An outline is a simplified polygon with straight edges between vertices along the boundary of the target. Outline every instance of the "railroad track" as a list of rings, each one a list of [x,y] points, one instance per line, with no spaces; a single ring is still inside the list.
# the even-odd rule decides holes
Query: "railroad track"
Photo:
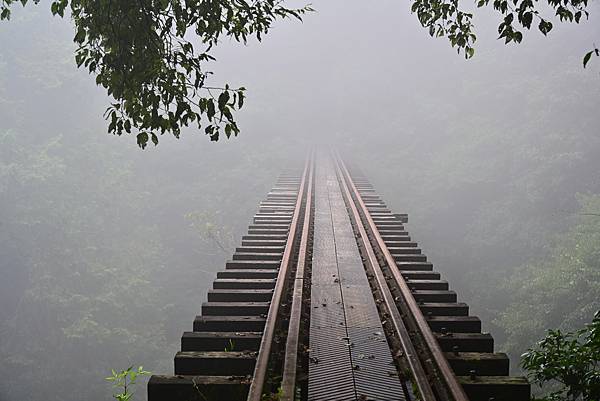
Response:
[[[365,177],[356,170],[349,169],[337,154],[310,154],[301,171],[282,174],[259,208],[242,242],[215,281],[199,316],[194,320],[193,331],[184,333],[174,361],[174,375],[152,376],[148,384],[148,401],[237,400],[321,400],[524,401],[530,399],[530,386],[525,378],[509,376],[509,359],[504,353],[494,353],[494,342],[490,333],[481,333],[481,320],[469,314],[469,305],[462,303],[406,231],[407,215],[392,213]]]

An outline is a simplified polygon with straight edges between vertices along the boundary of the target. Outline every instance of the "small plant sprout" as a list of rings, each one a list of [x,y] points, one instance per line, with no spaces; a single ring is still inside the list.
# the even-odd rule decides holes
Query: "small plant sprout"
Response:
[[[226,352],[230,352],[234,351],[235,347],[235,342],[233,340],[229,339],[228,343],[225,347],[224,351]]]
[[[113,398],[119,401],[128,401],[132,399],[133,395],[132,387],[136,384],[136,381],[139,376],[147,376],[151,374],[149,371],[144,371],[142,366],[138,367],[136,371],[131,365],[128,369],[117,372],[113,369],[110,376],[106,378],[107,381],[112,382],[113,388],[118,389],[119,393],[113,394]]]

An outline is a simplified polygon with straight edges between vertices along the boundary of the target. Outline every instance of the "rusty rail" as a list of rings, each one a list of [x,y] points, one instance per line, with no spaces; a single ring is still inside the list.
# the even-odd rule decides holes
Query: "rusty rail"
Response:
[[[377,285],[381,293],[387,309],[389,313],[391,321],[413,375],[421,400],[426,401],[438,401],[429,382],[424,369],[419,359],[418,354],[413,344],[411,343],[409,334],[401,315],[397,307],[393,296],[386,282],[384,274],[380,266],[373,248],[370,242],[365,228],[361,222],[361,216],[355,204],[340,165],[341,159],[334,157],[339,181],[344,195],[351,212],[351,216],[355,222],[359,232],[363,247],[367,254],[367,262],[370,266],[377,281]]]
[[[436,340],[436,339],[412,294],[410,289],[404,278],[398,270],[390,267],[395,266],[395,260],[389,251],[374,222],[358,190],[353,181],[345,164],[341,158],[336,154],[335,158],[350,188],[355,200],[351,205],[354,204],[362,213],[366,220],[366,225],[382,254],[399,289],[402,297],[417,325],[419,332],[430,351],[434,362],[453,400],[458,401],[468,401],[468,398],[462,387],[458,381]],[[423,377],[414,377],[420,382]],[[418,372],[413,372],[416,376]],[[425,372],[418,374],[421,376]]]
[[[261,401],[269,363],[278,318],[280,314],[280,307],[287,280],[288,274],[291,268],[293,252],[296,238],[298,234],[301,208],[304,200],[309,178],[310,162],[310,157],[306,158],[302,179],[297,198],[284,252],[278,273],[276,283],[268,312],[256,362],[252,380],[247,399],[249,401]],[[309,224],[306,220],[303,226]]]
[[[304,217],[300,243],[294,283],[292,303],[289,320],[289,324],[286,342],[285,353],[283,376],[281,385],[282,395],[280,399],[283,401],[292,401],[295,397],[295,393],[297,370],[299,338],[303,298],[303,291],[305,274],[306,260],[310,230],[310,224],[312,212],[312,200],[314,169],[314,152],[311,159],[306,199],[304,213]]]

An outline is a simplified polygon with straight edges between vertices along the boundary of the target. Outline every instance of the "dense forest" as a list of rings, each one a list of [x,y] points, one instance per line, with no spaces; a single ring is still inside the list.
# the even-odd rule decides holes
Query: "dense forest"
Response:
[[[15,12],[10,24],[0,24],[0,375],[0,401],[110,399],[111,389],[104,379],[113,368],[141,365],[153,372],[169,372],[181,332],[190,328],[213,277],[228,258],[260,200],[283,168],[300,165],[311,143],[336,146],[369,176],[393,209],[410,214],[408,228],[464,300],[473,306],[518,370],[518,357],[550,328],[576,329],[591,321],[600,304],[600,117],[596,111],[600,95],[599,71],[581,66],[581,54],[600,34],[598,24],[560,28],[550,40],[534,37],[517,49],[497,44],[494,32],[481,37],[476,58],[467,62],[444,44],[423,36],[414,39],[417,23],[396,4],[387,0],[378,10],[364,3],[341,8],[339,2],[324,4],[302,24],[279,24],[264,44],[244,47],[226,43],[218,50],[215,68],[221,76],[249,87],[248,104],[240,116],[241,136],[215,145],[190,129],[179,139],[165,138],[159,147],[140,151],[133,137],[107,135],[102,113],[107,101],[90,76],[74,67],[71,26],[49,18],[47,9],[33,7]],[[379,21],[395,12],[399,16],[383,24]],[[359,15],[366,29],[354,29]]]

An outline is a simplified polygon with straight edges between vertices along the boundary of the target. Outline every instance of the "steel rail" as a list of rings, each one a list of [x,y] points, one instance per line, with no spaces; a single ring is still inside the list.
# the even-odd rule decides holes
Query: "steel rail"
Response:
[[[270,305],[265,324],[259,348],[252,380],[249,390],[247,401],[261,401],[272,346],[275,334],[275,330],[287,277],[292,260],[292,255],[300,217],[300,213],[305,191],[309,167],[309,157],[307,157],[305,163],[301,182],[287,239]]]
[[[396,334],[413,375],[421,400],[426,401],[436,401],[437,399],[428,381],[427,376],[419,359],[417,352],[412,343],[407,329],[386,281],[385,277],[361,219],[360,214],[354,202],[338,161],[334,156],[335,164],[343,194],[351,211],[351,216],[356,223],[363,246],[367,254],[367,261],[371,267],[377,282],[377,286],[380,291]]]
[[[380,249],[383,255],[393,277],[400,290],[402,297],[415,321],[418,329],[431,353],[436,366],[439,370],[449,392],[454,401],[468,401],[469,399],[457,379],[442,351],[436,339],[420,309],[406,281],[397,268],[394,259],[381,236],[358,190],[355,185],[343,160],[336,154],[342,170],[349,183],[357,203],[364,216],[367,221],[367,225],[377,245]]]
[[[281,388],[282,394],[280,400],[285,401],[291,401],[295,399],[295,392],[297,371],[298,351],[300,329],[303,298],[303,291],[305,274],[306,260],[310,230],[310,222],[312,214],[312,200],[314,169],[314,153],[313,153],[310,167],[307,192],[304,213],[304,217],[295,276],[288,330],[286,344]]]

